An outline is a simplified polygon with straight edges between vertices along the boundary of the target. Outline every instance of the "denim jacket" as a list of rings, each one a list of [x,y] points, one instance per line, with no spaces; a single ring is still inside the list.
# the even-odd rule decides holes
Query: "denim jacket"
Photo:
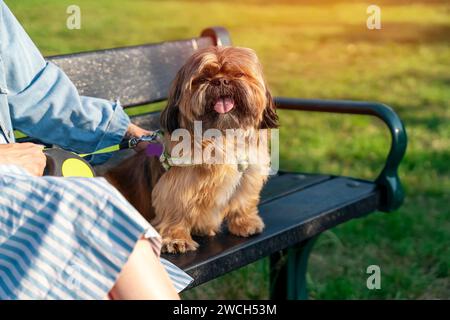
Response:
[[[119,104],[97,98],[80,96],[73,84],[60,68],[50,62],[46,62],[37,48],[13,15],[4,2],[0,0],[0,143],[11,143],[15,142],[13,129],[17,129],[31,137],[37,138],[43,142],[57,145],[65,149],[81,153],[85,153],[116,144],[123,138],[130,121]],[[99,163],[105,161],[108,155],[97,155],[92,157],[91,163]]]

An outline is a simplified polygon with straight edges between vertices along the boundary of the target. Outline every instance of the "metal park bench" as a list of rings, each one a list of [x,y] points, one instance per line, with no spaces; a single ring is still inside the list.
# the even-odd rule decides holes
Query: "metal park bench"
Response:
[[[308,256],[315,239],[324,231],[349,220],[364,216],[375,211],[390,211],[400,206],[404,197],[397,170],[405,152],[407,141],[405,130],[401,121],[394,111],[387,106],[379,103],[321,100],[311,100],[277,97],[275,101],[278,109],[371,115],[380,118],[390,130],[392,141],[385,165],[378,177],[373,181],[321,174],[282,172],[270,178],[262,193],[262,198],[259,208],[266,227],[262,234],[246,238],[234,236],[225,231],[215,237],[195,239],[201,244],[197,251],[176,255],[166,255],[165,257],[182,268],[195,279],[192,288],[262,258],[270,256],[271,272],[271,298],[301,299],[307,297],[305,278]],[[232,44],[229,35],[225,28],[215,27],[204,30],[199,37],[183,40],[49,57],[48,59],[60,66],[77,86],[80,94],[113,100],[119,98],[124,107],[138,106],[166,100],[170,84],[179,68],[196,49],[208,46],[223,46]],[[133,122],[147,129],[157,129],[159,125],[159,111],[132,117]],[[97,170],[104,170],[105,166],[112,166],[129,154],[125,151],[116,154],[109,162]]]

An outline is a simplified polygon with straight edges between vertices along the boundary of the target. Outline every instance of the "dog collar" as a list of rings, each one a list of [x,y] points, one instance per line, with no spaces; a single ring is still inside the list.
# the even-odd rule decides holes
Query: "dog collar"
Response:
[[[176,166],[177,167],[183,167],[192,165],[192,163],[183,163],[179,161],[173,161],[178,158],[175,158],[171,157],[168,152],[166,152],[162,147],[162,149],[159,156],[159,160],[164,169],[167,171],[172,167]],[[239,158],[237,164],[237,168],[239,172],[244,172],[249,166],[249,161],[248,156],[244,156],[244,157]],[[154,148],[155,144],[152,144],[147,147],[147,150],[151,148]],[[149,152],[146,154],[153,155],[157,155],[155,154],[149,154]]]
[[[166,171],[168,171],[173,165],[173,163],[170,156],[166,151],[162,152],[159,158],[159,160],[161,164],[165,170]]]

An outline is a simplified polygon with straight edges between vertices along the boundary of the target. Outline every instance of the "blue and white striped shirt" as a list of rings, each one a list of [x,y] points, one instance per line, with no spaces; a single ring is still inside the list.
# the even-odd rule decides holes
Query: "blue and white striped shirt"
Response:
[[[142,216],[103,178],[81,178],[35,177],[28,174],[25,170],[13,165],[0,165],[0,299],[103,299],[109,292],[132,251],[137,240],[144,234],[149,240],[155,253],[159,256],[161,245],[161,238]],[[186,287],[192,280],[187,274],[166,260],[160,259],[178,292]]]

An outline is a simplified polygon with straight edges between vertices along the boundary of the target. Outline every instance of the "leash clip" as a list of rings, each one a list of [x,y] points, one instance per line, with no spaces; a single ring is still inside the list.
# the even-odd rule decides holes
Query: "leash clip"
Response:
[[[128,147],[130,148],[134,148],[141,142],[148,142],[150,143],[158,140],[158,138],[163,134],[159,131],[161,130],[156,130],[156,131],[149,135],[145,135],[138,138],[139,137],[134,137],[129,140],[128,143]]]

